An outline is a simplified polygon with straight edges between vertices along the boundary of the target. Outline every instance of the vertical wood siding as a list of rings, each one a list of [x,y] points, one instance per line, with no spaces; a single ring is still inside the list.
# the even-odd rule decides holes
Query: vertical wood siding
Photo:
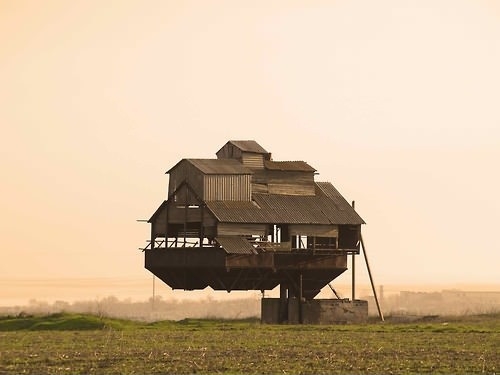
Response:
[[[220,201],[224,200],[235,201],[251,201],[251,175],[206,175],[204,178],[204,192],[203,199],[210,201]]]

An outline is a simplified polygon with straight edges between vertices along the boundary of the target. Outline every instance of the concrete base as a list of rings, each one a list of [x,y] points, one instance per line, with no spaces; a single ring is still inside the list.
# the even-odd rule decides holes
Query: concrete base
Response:
[[[290,298],[284,301],[277,298],[263,298],[261,301],[261,322],[265,324],[277,324],[281,323],[296,324],[334,324],[357,323],[366,322],[368,317],[368,302],[364,300],[355,300],[354,303],[350,300],[328,299],[315,299],[299,303],[298,298]]]

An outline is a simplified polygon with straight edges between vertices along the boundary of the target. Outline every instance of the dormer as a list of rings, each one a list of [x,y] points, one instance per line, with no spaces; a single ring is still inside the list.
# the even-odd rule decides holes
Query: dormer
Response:
[[[271,154],[256,142],[252,140],[241,140],[237,141],[233,140],[227,142],[216,154],[218,159],[235,159],[241,162],[245,167],[253,169],[264,169],[264,163],[271,160]]]

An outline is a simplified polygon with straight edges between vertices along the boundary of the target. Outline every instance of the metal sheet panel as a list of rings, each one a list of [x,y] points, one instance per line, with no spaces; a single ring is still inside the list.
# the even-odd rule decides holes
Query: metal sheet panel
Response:
[[[270,161],[266,160],[264,163],[266,169],[270,170],[283,171],[295,171],[310,172],[314,172],[317,170],[311,166],[303,161]]]
[[[220,245],[229,254],[255,254],[256,252],[253,247],[245,238],[237,236],[220,236],[215,239]]]
[[[206,174],[251,174],[252,172],[238,161],[233,159],[185,159],[193,165],[203,173]]]

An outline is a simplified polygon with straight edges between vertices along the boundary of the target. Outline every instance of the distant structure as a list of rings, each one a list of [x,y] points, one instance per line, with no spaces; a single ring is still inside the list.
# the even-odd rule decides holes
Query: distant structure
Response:
[[[304,161],[274,161],[270,153],[253,140],[227,142],[216,154],[217,159],[182,159],[169,170],[168,198],[161,204],[148,221],[151,225],[151,239],[145,250],[145,267],[173,289],[195,290],[210,287],[215,290],[256,290],[265,291],[280,287],[280,298],[262,298],[262,323],[327,323],[365,320],[368,312],[367,301],[338,299],[313,299],[321,290],[346,270],[348,255],[360,254],[361,226],[365,222],[330,182],[316,182],[314,178],[316,170]]]

